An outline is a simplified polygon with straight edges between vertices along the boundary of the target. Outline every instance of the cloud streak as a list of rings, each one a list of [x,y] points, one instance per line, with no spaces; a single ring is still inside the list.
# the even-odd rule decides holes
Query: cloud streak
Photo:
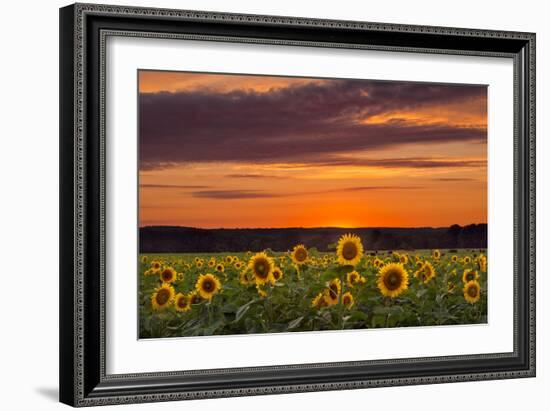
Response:
[[[228,174],[224,177],[239,179],[287,179],[292,178],[289,176],[281,176],[265,174]]]
[[[144,184],[140,184],[140,188],[167,189],[206,189],[210,187],[206,185],[183,185],[161,184],[148,184],[142,183]]]
[[[196,191],[191,194],[193,197],[200,198],[220,200],[252,199],[265,198],[297,197],[304,196],[326,194],[332,193],[347,192],[373,191],[386,190],[415,190],[424,188],[419,186],[358,186],[356,187],[351,187],[325,190],[305,192],[295,193],[275,193],[263,190],[242,190],[238,189],[224,190],[212,190]]]

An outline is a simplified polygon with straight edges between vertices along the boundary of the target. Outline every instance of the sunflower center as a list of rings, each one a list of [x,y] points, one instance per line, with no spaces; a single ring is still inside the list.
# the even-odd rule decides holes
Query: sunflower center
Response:
[[[351,260],[355,258],[357,256],[358,252],[357,246],[354,243],[350,242],[346,242],[343,246],[342,253],[343,257],[347,260]]]
[[[273,272],[273,275],[276,280],[278,280],[280,277],[280,272],[277,270]]]
[[[300,248],[296,250],[295,255],[296,260],[300,261],[301,262],[306,260],[307,256],[307,252],[305,249],[301,248]]]
[[[184,296],[183,296],[179,298],[177,303],[178,305],[178,307],[183,308],[187,305],[187,298]]]
[[[269,270],[268,267],[268,263],[264,260],[257,260],[254,265],[254,270],[257,275],[261,278],[266,278],[268,275]]]
[[[468,288],[467,292],[470,297],[476,297],[477,295],[477,288],[472,286]]]
[[[164,288],[163,288],[159,290],[156,295],[156,302],[161,306],[167,303],[170,297],[170,291]]]
[[[337,298],[337,293],[331,286],[329,289],[329,293],[330,297],[332,300],[336,300]]]
[[[351,298],[349,296],[345,296],[343,302],[345,305],[349,305],[351,302]]]
[[[400,273],[399,273],[395,271],[389,271],[384,278],[384,283],[387,289],[392,290],[392,291],[397,289],[400,287],[402,280]]]
[[[469,272],[466,277],[468,281],[474,280],[475,277],[473,272]]]
[[[162,278],[164,281],[168,281],[172,279],[172,272],[169,270],[164,270],[162,274]]]
[[[212,280],[207,279],[203,281],[202,286],[203,290],[207,292],[211,292],[214,288],[214,284]]]

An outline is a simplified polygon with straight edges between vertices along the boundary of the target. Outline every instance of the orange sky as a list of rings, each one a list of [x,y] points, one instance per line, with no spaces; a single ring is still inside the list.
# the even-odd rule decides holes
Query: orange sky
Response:
[[[174,225],[209,228],[222,227],[402,227],[462,225],[487,222],[487,147],[486,143],[487,103],[485,86],[457,86],[394,82],[345,82],[338,80],[147,71],[140,71],[140,225]]]

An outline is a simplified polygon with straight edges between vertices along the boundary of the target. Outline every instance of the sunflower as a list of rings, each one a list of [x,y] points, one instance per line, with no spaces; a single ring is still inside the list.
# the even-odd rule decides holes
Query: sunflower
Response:
[[[202,268],[204,263],[202,263],[204,262],[200,260],[195,263],[197,268]]]
[[[274,267],[274,263],[272,259],[268,255],[262,252],[256,254],[250,259],[248,267],[252,273],[257,284],[264,284],[268,282],[272,282],[273,278],[272,274]]]
[[[274,267],[273,271],[272,272],[272,276],[274,280],[274,281],[278,281],[283,278],[283,273],[281,269],[278,267]]]
[[[184,273],[181,272],[177,274],[177,277],[178,281],[183,281],[184,277]]]
[[[487,260],[485,256],[484,255],[480,255],[478,259],[478,262],[479,268],[482,272],[486,272],[487,270]]]
[[[200,257],[196,256],[198,257],[194,257],[196,258],[194,259],[195,263],[199,263],[197,262],[201,261]]]
[[[455,288],[455,284],[451,282],[449,282],[447,283],[448,287],[448,293],[454,293]]]
[[[161,271],[160,276],[161,281],[167,283],[171,283],[175,281],[177,277],[177,272],[171,267],[166,267]]]
[[[215,258],[214,260],[213,258],[209,260],[208,265],[209,268],[213,268],[216,264]]]
[[[145,255],[141,257],[141,262],[142,264],[146,264],[148,260],[148,257]]]
[[[471,261],[471,257],[469,256],[465,256],[463,260],[463,261],[465,264],[469,264]]]
[[[194,305],[197,304],[201,303],[203,300],[201,296],[197,291],[192,291],[194,292],[189,293],[189,298],[190,304]]]
[[[441,257],[441,253],[440,250],[436,250],[438,249],[434,250],[433,250],[432,254],[433,258],[437,260],[438,259]]]
[[[308,261],[308,251],[307,249],[304,245],[300,244],[294,247],[291,253],[291,257],[293,261],[296,265],[303,265],[307,263]]]
[[[346,280],[346,281],[349,287],[353,287],[357,284],[366,282],[366,279],[362,276],[356,271],[354,271],[347,273]]]
[[[390,263],[381,268],[378,274],[378,279],[377,284],[381,293],[385,296],[393,298],[398,296],[405,291],[408,287],[409,278],[408,273],[404,268],[402,264],[394,263]]]
[[[231,264],[233,260],[233,257],[229,255],[225,257],[225,261],[227,264]]]
[[[342,295],[342,304],[347,307],[346,308],[350,309],[354,304],[354,299],[353,295],[349,292],[347,292]]]
[[[267,297],[268,293],[264,290],[260,284],[256,284],[256,287],[258,295],[263,298]]]
[[[323,293],[324,298],[327,305],[328,306],[332,306],[337,304],[338,302],[338,295],[331,290],[329,289],[325,289]]]
[[[338,261],[340,265],[348,265],[355,266],[361,259],[363,255],[363,246],[359,237],[355,235],[351,234],[346,234],[341,237],[338,242],[337,247],[336,253],[338,257]]]
[[[464,286],[463,290],[463,294],[465,299],[468,303],[473,304],[480,300],[480,288],[481,288],[478,282],[474,280],[467,282]]]
[[[328,284],[328,290],[330,294],[331,299],[335,299],[337,300],[342,288],[340,279],[338,278],[333,278]]]
[[[471,281],[477,280],[479,277],[478,271],[470,269],[465,269],[467,270],[464,270],[462,278],[463,283],[467,283]]]
[[[175,294],[175,290],[171,285],[167,283],[163,283],[161,286],[156,289],[151,298],[153,310],[160,310],[164,309],[171,304],[174,298]]]
[[[161,263],[158,261],[154,261],[152,262],[151,263],[151,270],[153,270],[155,272],[160,270],[161,268]]]
[[[239,283],[242,285],[247,285],[249,284],[249,280],[247,274],[248,270],[246,269],[239,272]]]
[[[325,295],[324,293],[319,293],[312,301],[311,306],[315,308],[319,308],[326,307],[328,304],[326,300]]]
[[[451,261],[454,263],[458,262],[458,256],[454,255],[451,257]]]
[[[222,263],[218,263],[215,268],[216,271],[222,273],[225,271],[225,268],[223,264]]]
[[[400,255],[399,258],[399,262],[404,265],[408,263],[408,259],[407,255]]]
[[[237,270],[241,270],[239,269],[243,268],[243,263],[241,261],[237,261],[234,265],[234,266]]]
[[[198,292],[203,299],[211,300],[214,295],[221,289],[221,284],[219,280],[215,275],[211,274],[201,274],[197,280],[195,287]]]
[[[420,279],[426,284],[427,284],[434,278],[436,274],[435,270],[433,266],[430,262],[426,261],[419,270],[415,272],[415,276]]]
[[[190,296],[182,293],[178,293],[175,297],[174,302],[175,309],[180,312],[185,312],[190,310],[191,308],[191,301]]]

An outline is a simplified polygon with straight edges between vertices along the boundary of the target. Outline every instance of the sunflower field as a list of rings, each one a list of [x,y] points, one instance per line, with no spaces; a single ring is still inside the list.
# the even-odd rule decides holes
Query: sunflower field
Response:
[[[353,329],[487,323],[487,260],[485,250],[474,249],[444,250],[414,250],[366,251],[359,237],[349,234],[341,237],[335,245],[333,252],[320,252],[300,243],[287,252],[275,252],[268,250],[239,253],[192,254],[140,254],[139,259],[139,290],[140,338],[154,338]]]

